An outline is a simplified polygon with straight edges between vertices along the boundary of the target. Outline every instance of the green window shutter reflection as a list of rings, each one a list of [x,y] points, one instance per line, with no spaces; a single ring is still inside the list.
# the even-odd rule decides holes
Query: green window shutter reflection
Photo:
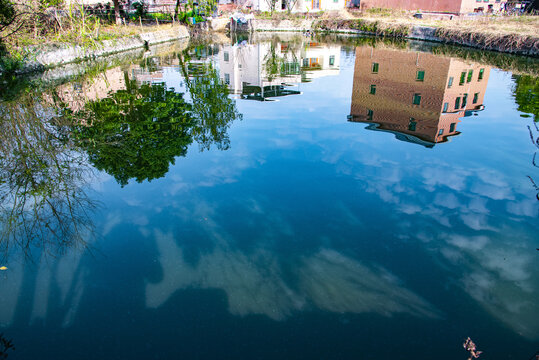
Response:
[[[464,70],[461,74],[460,81],[459,80],[459,85],[463,85],[465,82],[467,72],[465,71]]]
[[[419,81],[424,81],[425,71],[421,70],[418,70],[416,76],[416,80]]]
[[[417,93],[415,95],[414,93],[413,100],[413,104],[416,105],[420,105],[421,99],[421,94]]]
[[[482,80],[483,78],[484,72],[484,68],[480,69],[479,73],[478,80]]]
[[[408,128],[409,131],[415,131],[416,129],[417,122],[416,122],[414,118],[410,118]]]

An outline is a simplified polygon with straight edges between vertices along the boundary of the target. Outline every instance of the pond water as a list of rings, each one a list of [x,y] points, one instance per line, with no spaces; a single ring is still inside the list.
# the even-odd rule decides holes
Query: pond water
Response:
[[[485,359],[531,359],[539,347],[539,255],[538,81],[535,64],[511,73],[497,68],[490,62],[422,43],[380,43],[369,39],[332,41],[284,35],[270,38],[225,40],[222,44],[171,44],[128,61],[107,64],[49,86],[35,81],[0,102],[2,228],[0,286],[0,333],[16,347],[2,350],[11,359],[464,359],[470,355],[461,344],[470,336]]]

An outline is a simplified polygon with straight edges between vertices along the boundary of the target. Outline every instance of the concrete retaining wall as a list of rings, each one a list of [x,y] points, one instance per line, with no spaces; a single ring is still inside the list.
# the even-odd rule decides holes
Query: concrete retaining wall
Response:
[[[416,40],[438,41],[442,40],[436,36],[436,28],[430,27],[418,26],[414,26],[411,30],[408,36],[408,38]]]
[[[253,31],[306,31],[312,29],[313,21],[309,20],[294,21],[288,20],[277,21],[273,20],[267,20],[253,19],[255,20],[250,20],[250,24]]]
[[[53,45],[37,46],[30,48],[29,59],[23,66],[19,72],[23,73],[40,70],[83,60],[91,59],[121,52],[147,47],[154,44],[186,38],[189,38],[189,32],[185,26],[179,26],[169,29],[155,32],[145,33],[127,38],[103,41],[94,48],[75,45]]]
[[[209,21],[210,23],[210,28],[214,31],[221,32],[226,31],[226,28],[230,21],[229,18],[223,17],[219,18],[216,18]]]

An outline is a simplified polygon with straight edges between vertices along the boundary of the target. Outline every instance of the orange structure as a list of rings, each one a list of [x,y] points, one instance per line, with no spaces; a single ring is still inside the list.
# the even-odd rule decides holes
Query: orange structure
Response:
[[[372,123],[367,129],[394,132],[398,139],[418,143],[431,148],[437,143],[448,141],[448,137],[459,134],[457,127],[461,117],[471,115],[474,111],[481,110],[490,71],[489,67],[465,62],[457,59],[437,56],[429,53],[407,51],[391,49],[377,49],[369,47],[357,47],[356,54],[350,121]]]

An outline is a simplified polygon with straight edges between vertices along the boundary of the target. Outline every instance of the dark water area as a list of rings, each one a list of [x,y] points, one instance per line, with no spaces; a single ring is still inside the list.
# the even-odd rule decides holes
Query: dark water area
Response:
[[[462,347],[469,336],[486,359],[531,359],[539,349],[539,80],[532,66],[498,69],[488,57],[430,47],[425,44],[336,41],[281,35],[264,39],[236,39],[217,44],[173,45],[46,86],[32,81],[13,90],[0,101],[1,222],[0,267],[0,353],[14,359],[467,359],[471,354]],[[512,64],[529,63],[528,59],[512,57]]]

